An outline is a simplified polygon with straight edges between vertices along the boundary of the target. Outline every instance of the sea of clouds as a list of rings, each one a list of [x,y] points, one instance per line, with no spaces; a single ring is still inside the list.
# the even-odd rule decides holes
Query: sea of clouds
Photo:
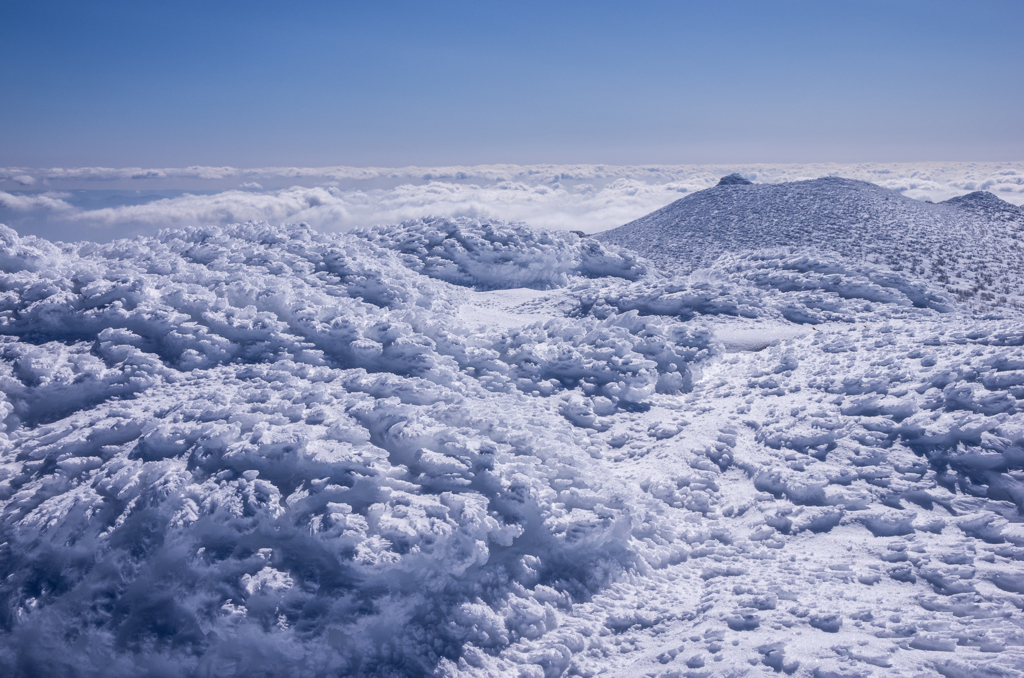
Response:
[[[490,218],[523,221],[535,227],[598,232],[624,224],[691,193],[714,185],[721,176],[734,172],[758,182],[774,183],[835,176],[869,181],[921,200],[941,201],[976,190],[987,190],[1014,204],[1024,204],[1024,162],[988,163],[685,165],[670,166],[548,165],[501,165],[387,168],[265,168],[201,167],[152,169],[138,168],[0,168],[0,220],[23,234],[36,234],[53,239],[110,241],[119,237],[156,233],[158,229],[229,224],[257,220],[272,223],[305,222],[321,231],[338,231],[428,216]]]

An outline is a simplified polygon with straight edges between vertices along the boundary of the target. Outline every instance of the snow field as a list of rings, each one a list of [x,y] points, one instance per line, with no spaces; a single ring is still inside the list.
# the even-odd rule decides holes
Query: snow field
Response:
[[[799,247],[730,254],[688,277],[661,274],[630,253],[589,240],[498,222],[429,219],[342,236],[261,224],[179,231],[107,245],[55,244],[3,230],[0,252],[0,379],[5,426],[0,472],[1,664],[10,675],[654,675],[1016,675],[1023,663],[1024,339],[1018,318],[976,320],[930,279]]]
[[[535,675],[584,674],[677,676],[690,675],[1017,675],[1022,664],[1020,564],[1024,534],[1020,526],[1024,429],[1020,413],[1024,336],[1017,327],[996,323],[961,334],[931,322],[822,330],[758,352],[732,354],[706,368],[704,378],[688,395],[665,398],[640,418],[593,436],[608,439],[606,462],[658,502],[648,510],[668,519],[677,532],[645,535],[645,566],[575,608],[562,633],[586,643],[583,651],[562,652],[555,671],[550,647],[526,640],[497,660],[468,652],[452,673],[506,675],[514,666],[500,659],[522,657],[550,670]],[[665,536],[680,546],[667,561],[651,555]],[[856,354],[871,351],[874,361]]]

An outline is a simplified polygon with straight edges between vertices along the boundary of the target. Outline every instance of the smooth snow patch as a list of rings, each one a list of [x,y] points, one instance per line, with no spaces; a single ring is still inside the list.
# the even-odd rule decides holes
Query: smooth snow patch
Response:
[[[459,308],[459,318],[477,332],[493,330],[502,331],[526,326],[536,322],[545,322],[563,314],[546,302],[561,300],[565,297],[559,292],[536,290],[525,288],[485,291],[469,291],[466,296],[468,301]]]
[[[791,324],[769,324],[753,325],[727,324],[719,325],[711,324],[716,339],[722,342],[725,352],[751,351],[759,351],[771,346],[777,345],[781,342],[805,335],[813,330],[805,326],[795,326]]]

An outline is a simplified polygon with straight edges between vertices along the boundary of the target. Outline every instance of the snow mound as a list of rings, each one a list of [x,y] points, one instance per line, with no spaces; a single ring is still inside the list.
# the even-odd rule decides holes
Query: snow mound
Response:
[[[595,236],[599,241],[630,248],[671,273],[685,273],[711,265],[722,254],[787,246],[812,247],[821,252],[884,267],[930,281],[980,313],[1000,312],[1007,307],[1024,308],[1024,274],[1019,264],[1024,245],[1024,211],[986,192],[977,192],[938,204],[917,201],[867,182],[829,177],[814,180],[777,184],[738,185],[732,180],[690,195],[633,222]]]
[[[711,266],[683,278],[669,279],[648,278],[628,285],[617,284],[578,286],[582,309],[593,316],[634,311],[644,316],[670,316],[685,320],[704,317],[757,319],[802,324],[837,322],[851,323],[903,317],[929,317],[954,310],[956,302],[928,281],[913,278],[888,270],[796,248],[780,248],[752,253],[723,255]]]
[[[564,286],[571,276],[581,275],[590,277],[615,276],[633,280],[646,273],[646,266],[632,253],[566,232],[535,231],[524,224],[493,221],[481,221],[468,218],[434,218],[406,222],[400,225],[361,230],[355,233],[383,247],[397,251],[412,269],[436,279],[479,289],[535,288],[544,289]]]

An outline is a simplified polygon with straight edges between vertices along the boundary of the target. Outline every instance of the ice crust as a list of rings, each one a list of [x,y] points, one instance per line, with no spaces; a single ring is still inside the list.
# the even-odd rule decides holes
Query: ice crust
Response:
[[[687,276],[659,270],[628,251],[588,238],[493,221],[424,219],[350,234],[321,234],[304,225],[197,228],[104,245],[51,243],[0,227],[0,450],[0,670],[6,675],[472,676],[1019,675],[1024,658],[1024,322],[1013,305],[986,319],[930,277],[798,244],[724,254]]]

